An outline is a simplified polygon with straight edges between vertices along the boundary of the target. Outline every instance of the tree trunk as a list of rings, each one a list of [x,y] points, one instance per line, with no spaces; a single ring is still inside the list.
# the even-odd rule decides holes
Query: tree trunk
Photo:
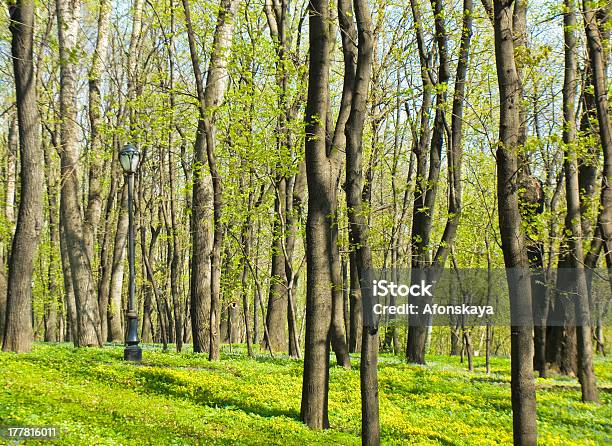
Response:
[[[78,336],[75,340],[75,346],[101,346],[103,342],[101,335],[98,307],[95,297],[91,263],[83,236],[83,221],[79,197],[80,186],[77,173],[79,159],[77,129],[76,91],[77,85],[77,65],[73,55],[76,54],[81,4],[80,0],[57,0],[57,10],[60,59],[60,125],[61,145],[60,149],[62,181],[61,210],[77,310]]]
[[[11,46],[19,127],[19,141],[21,164],[20,181],[21,189],[16,229],[12,243],[9,267],[4,335],[2,351],[30,352],[32,339],[32,282],[34,265],[43,218],[43,156],[40,137],[40,119],[37,107],[37,97],[34,80],[33,51],[34,3],[30,1],[20,1],[10,7],[11,22],[9,26],[12,36]]]
[[[128,233],[127,188],[124,184],[121,195],[121,201],[115,236],[113,254],[113,258],[111,266],[111,275],[109,293],[108,321],[109,327],[109,336],[108,340],[112,342],[123,342],[124,338],[122,295],[127,241]]]
[[[595,96],[595,105],[599,127],[599,137],[603,152],[604,164],[602,176],[601,198],[596,230],[592,241],[590,250],[586,257],[585,264],[590,268],[595,268],[602,246],[606,246],[606,252],[612,244],[612,127],[611,129],[607,93],[604,51],[600,29],[598,25],[596,12],[587,1],[583,1],[583,14],[587,40],[589,59]]]
[[[286,242],[285,240],[287,256],[286,269],[285,275],[289,280],[288,298],[287,301],[289,356],[295,358],[301,358],[297,321],[296,306],[294,295],[295,290],[297,286],[299,270],[295,272],[292,264],[294,253],[296,240],[299,233],[298,223],[301,219],[303,202],[306,184],[305,162],[301,161],[299,165],[298,171],[292,179],[290,191],[287,195]]]
[[[199,119],[195,146],[194,169],[193,208],[192,306],[192,327],[196,321],[198,326],[193,328],[194,351],[202,352],[205,347],[201,344],[207,340],[204,332],[208,332],[209,360],[218,360],[220,356],[220,303],[221,249],[223,240],[222,217],[222,186],[220,174],[216,163],[215,146],[215,110],[223,101],[228,83],[228,74],[229,52],[233,35],[235,14],[238,6],[238,0],[221,0],[206,83],[204,87],[190,14],[188,0],[183,0],[190,52],[199,102]],[[202,168],[207,161],[209,167],[211,188],[204,182]],[[213,209],[212,235],[209,214],[211,204]],[[207,315],[207,303],[210,298],[210,307]],[[209,330],[203,325],[208,322]]]
[[[564,164],[566,187],[567,212],[565,226],[569,246],[568,258],[573,277],[572,283],[573,298],[575,306],[578,355],[578,376],[582,389],[582,398],[585,402],[598,400],[596,384],[592,361],[591,320],[587,284],[583,262],[582,229],[581,221],[577,157],[574,146],[576,137],[575,114],[575,101],[577,58],[575,30],[576,26],[575,8],[573,0],[565,0],[564,21],[565,65],[565,74],[563,90],[563,112],[564,122],[563,139],[565,151]]]
[[[512,35],[512,0],[494,0],[494,23],[496,67],[500,93],[500,124],[499,137],[500,145],[496,152],[497,162],[497,189],[500,233],[505,265],[507,269],[511,312],[511,384],[514,444],[518,446],[535,446],[537,441],[535,386],[533,375],[533,350],[532,329],[527,323],[530,319],[532,305],[531,298],[530,275],[524,236],[521,230],[521,217],[519,212],[517,179],[518,165],[517,152],[519,145],[520,121],[519,117],[520,99],[520,82],[516,68]]]
[[[47,144],[44,151],[45,171],[47,183],[47,190],[50,250],[48,271],[49,291],[48,300],[45,311],[45,341],[54,342],[61,340],[61,331],[58,326],[58,306],[63,300],[58,298],[58,273],[61,267],[60,260],[57,256],[60,243],[60,233],[58,199],[58,183],[57,178],[58,172],[52,157],[52,148]]]
[[[350,310],[350,324],[349,351],[352,353],[359,353],[361,350],[362,339],[363,309],[361,291],[357,269],[355,254],[352,250],[350,253],[350,278],[350,292],[349,296]]]
[[[105,152],[101,132],[102,119],[101,96],[102,69],[106,62],[111,5],[109,0],[99,0],[98,32],[96,46],[93,54],[91,67],[89,73],[89,109],[90,137],[89,160],[90,158],[88,197],[83,228],[83,237],[89,258],[93,263],[94,255],[94,248],[97,231],[102,209],[102,187],[101,178],[104,171],[103,166]]]
[[[424,268],[431,264],[430,239],[439,179],[441,160],[441,152],[444,139],[444,130],[446,99],[446,88],[441,87],[447,85],[450,75],[448,59],[448,38],[446,33],[441,0],[431,0],[434,12],[435,36],[439,62],[436,95],[436,109],[429,151],[429,173],[425,172],[427,163],[425,150],[427,139],[428,125],[422,121],[418,155],[421,174],[417,173],[418,192],[415,196],[415,201],[413,213],[412,239],[413,267]],[[425,321],[422,317],[417,318],[411,317],[407,342],[407,356],[408,362],[424,364],[429,321]],[[418,39],[420,48],[422,77],[424,89],[424,105],[433,87],[430,77],[431,70],[423,49],[422,32],[419,27],[421,35]],[[420,13],[417,6],[413,3],[413,13],[415,20],[420,22]],[[420,306],[428,303],[428,298],[423,299],[413,299],[415,303]],[[423,116],[429,113],[423,109]]]
[[[328,412],[329,352],[332,299],[331,291],[333,283],[329,265],[331,245],[329,229],[334,197],[332,189],[335,184],[332,177],[333,164],[327,153],[326,140],[326,125],[328,109],[328,97],[330,58],[330,39],[329,32],[330,12],[328,2],[320,0],[312,0],[309,4],[309,46],[310,50],[308,95],[305,119],[306,124],[305,151],[308,192],[308,212],[306,228],[307,276],[306,311],[306,332],[301,407],[300,418],[310,427],[316,429],[325,429],[329,427]]]
[[[62,263],[62,267],[64,279],[64,293],[65,311],[67,315],[66,333],[66,340],[69,340],[76,344],[78,337],[79,325],[78,327],[77,309],[72,277],[69,260],[69,256],[63,219],[60,211],[60,250]]]
[[[285,256],[283,250],[283,224],[281,220],[285,216],[286,190],[286,179],[277,174],[275,192],[271,267],[270,286],[266,318],[266,322],[270,339],[265,340],[266,344],[275,351],[287,351],[287,332],[286,327],[288,306],[287,305],[287,288],[286,267]]]
[[[101,336],[104,341],[108,341],[108,322],[110,289],[111,285],[113,253],[114,249],[112,244],[114,240],[112,227],[116,224],[114,217],[113,209],[117,193],[117,188],[121,175],[118,166],[118,151],[114,150],[111,162],[112,178],[109,192],[106,201],[106,205],[104,223],[104,233],[100,255],[98,287],[98,306],[101,323]]]
[[[349,225],[349,241],[354,250],[358,275],[363,297],[369,292],[372,283],[367,283],[368,270],[372,268],[371,250],[368,241],[368,228],[363,199],[363,129],[367,110],[368,90],[372,72],[372,41],[371,16],[367,0],[354,0],[355,14],[358,32],[358,51],[356,71],[350,114],[346,126],[346,196]],[[375,446],[380,444],[379,408],[377,375],[378,357],[378,323],[371,314],[364,314],[361,353],[360,384],[362,417],[362,445]],[[371,306],[363,305],[364,311],[371,311]]]
[[[19,149],[19,141],[18,118],[14,117],[10,119],[8,130],[6,168],[6,177],[5,204],[3,207],[4,216],[11,229],[11,234],[14,233],[15,214],[14,210],[15,200],[15,195],[16,174],[18,159],[17,153]],[[0,244],[0,339],[3,339],[6,313],[8,259],[10,252],[10,240],[5,244]]]
[[[145,225],[141,219],[140,231],[141,239],[141,254],[143,259],[144,267],[149,283],[145,291],[145,297],[143,305],[143,312],[142,333],[141,337],[143,342],[151,342],[153,330],[151,317],[153,296],[155,296],[157,301],[161,300],[161,296],[158,296],[159,289],[154,276],[154,271],[151,264],[151,260],[154,256],[156,242],[161,231],[161,228],[155,228],[151,225],[151,238],[148,249],[146,247],[146,232]],[[145,202],[141,198],[140,203]]]

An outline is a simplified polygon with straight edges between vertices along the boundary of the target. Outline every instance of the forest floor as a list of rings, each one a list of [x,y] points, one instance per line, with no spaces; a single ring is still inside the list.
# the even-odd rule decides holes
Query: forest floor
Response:
[[[142,365],[123,363],[121,346],[108,346],[103,349],[75,349],[69,344],[48,344],[36,343],[31,354],[0,353],[0,425],[58,426],[60,434],[59,440],[39,444],[108,445],[351,445],[360,443],[360,416],[358,358],[353,361],[353,371],[333,366],[330,373],[329,409],[331,429],[323,432],[310,430],[299,421],[302,362],[285,358],[272,359],[262,353],[255,359],[246,358],[241,348],[225,346],[222,362],[211,363],[202,355],[168,352],[149,346],[144,347]],[[493,358],[489,376],[484,371],[484,358],[475,358],[475,371],[470,373],[457,357],[429,356],[427,366],[406,365],[399,357],[382,356],[379,370],[380,408],[383,445],[511,445],[512,427],[508,358]],[[612,438],[612,360],[597,358],[596,369],[603,404],[597,406],[580,403],[580,390],[575,379],[560,377],[537,379],[538,421],[540,445],[604,445]]]

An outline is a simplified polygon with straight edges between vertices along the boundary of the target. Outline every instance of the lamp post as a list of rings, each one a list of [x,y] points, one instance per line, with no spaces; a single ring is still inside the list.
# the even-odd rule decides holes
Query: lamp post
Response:
[[[133,197],[134,175],[138,167],[140,159],[140,153],[133,144],[129,143],[124,146],[119,155],[120,162],[126,176],[128,187],[128,236],[129,287],[127,321],[128,319],[128,332],[124,354],[124,360],[139,362],[142,358],[142,351],[139,346],[138,331],[138,320],[137,309],[135,299],[135,253],[133,219]]]

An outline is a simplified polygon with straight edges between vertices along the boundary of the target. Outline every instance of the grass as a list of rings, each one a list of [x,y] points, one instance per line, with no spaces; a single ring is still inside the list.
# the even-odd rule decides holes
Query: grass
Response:
[[[50,345],[38,343],[30,354],[0,353],[0,425],[54,425],[60,428],[61,438],[53,443],[76,445],[320,445],[360,445],[359,373],[356,366],[351,372],[338,367],[331,368],[329,403],[331,429],[323,432],[310,430],[299,421],[302,362],[284,358],[272,359],[262,355],[252,360],[240,354],[225,353],[221,362],[211,363],[203,356],[190,353],[178,354],[148,347],[144,352],[141,366],[122,362],[122,347],[113,346],[102,349],[75,349],[69,344]],[[476,372],[470,373],[453,357],[430,356],[427,366],[410,366],[393,356],[382,356],[379,371],[382,443],[387,445],[506,445],[512,441],[509,375],[509,360],[493,357],[491,375],[484,374],[483,358],[476,358]],[[601,391],[601,406],[580,403],[580,389],[574,379],[563,377],[538,379],[538,426],[541,445],[607,445],[612,433],[612,393],[612,361],[597,359],[596,370],[600,385],[609,391]]]

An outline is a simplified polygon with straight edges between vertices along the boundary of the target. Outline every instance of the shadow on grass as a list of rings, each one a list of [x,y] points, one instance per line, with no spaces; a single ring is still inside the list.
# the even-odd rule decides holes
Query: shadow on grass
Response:
[[[252,402],[245,401],[241,400],[240,395],[232,396],[222,396],[218,395],[206,388],[205,384],[193,386],[194,384],[176,377],[164,371],[160,371],[143,369],[136,372],[135,375],[141,382],[141,387],[146,391],[154,392],[159,395],[166,395],[172,397],[184,399],[200,405],[232,409],[237,409],[247,413],[252,413],[264,417],[284,416],[299,421],[299,413],[294,410],[287,410],[277,409]]]

